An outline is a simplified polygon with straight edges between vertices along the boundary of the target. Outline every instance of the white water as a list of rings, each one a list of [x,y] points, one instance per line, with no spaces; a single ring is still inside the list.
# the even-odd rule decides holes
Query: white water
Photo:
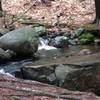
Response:
[[[39,43],[40,41],[39,45],[38,50],[56,50],[58,48],[51,46],[48,45],[48,40],[46,38],[46,40],[42,38],[39,38]],[[12,77],[13,77],[15,76],[7,72],[6,71],[6,70],[2,68],[1,70],[0,68],[0,74],[6,75]],[[13,65],[13,67],[14,67],[14,66]]]
[[[4,69],[0,69],[0,74],[6,75],[11,77],[15,77],[9,73],[5,72],[5,70]]]
[[[38,49],[39,50],[56,50],[58,48],[51,46],[48,45],[48,40],[44,40],[43,38],[39,38],[39,42],[40,42]]]

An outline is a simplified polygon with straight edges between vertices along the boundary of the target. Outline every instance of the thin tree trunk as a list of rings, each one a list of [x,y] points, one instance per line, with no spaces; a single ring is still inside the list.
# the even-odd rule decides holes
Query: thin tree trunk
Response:
[[[100,0],[95,0],[95,5],[96,13],[96,17],[94,23],[100,24]]]
[[[2,7],[2,3],[1,0],[0,1],[0,11],[3,11]]]

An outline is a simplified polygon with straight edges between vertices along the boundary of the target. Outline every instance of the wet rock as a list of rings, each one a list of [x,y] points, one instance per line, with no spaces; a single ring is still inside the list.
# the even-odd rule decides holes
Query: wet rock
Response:
[[[55,68],[55,72],[56,76],[59,81],[59,86],[62,86],[63,82],[64,82],[66,77],[70,70],[71,71],[72,70],[71,67],[70,67],[67,65],[60,64],[56,66],[58,67]]]
[[[23,54],[23,56],[27,55],[31,55],[35,53],[37,51],[38,47],[38,36],[39,34],[44,32],[44,30],[43,30],[38,27],[30,28],[32,27],[26,27],[18,29],[17,29],[13,31],[9,32],[6,34],[0,37],[0,47],[4,49],[5,50],[7,50],[8,49],[13,51],[17,53],[17,54],[22,56]]]
[[[90,66],[77,68],[72,68],[72,70],[68,71],[63,84],[62,87],[67,88],[73,90],[87,91],[91,91],[99,95],[100,95],[100,63],[98,64],[94,64]]]
[[[66,88],[67,89],[74,90],[87,91],[91,91],[95,93],[100,95],[100,67],[100,53],[95,54],[87,55],[74,56],[66,58],[66,62],[65,62],[61,64],[61,63],[62,62],[53,64],[45,65],[37,65],[39,66],[34,65],[28,66],[28,65],[22,68],[22,73],[24,77],[24,78],[29,79],[37,80],[38,81],[47,83],[55,85]]]
[[[68,47],[68,38],[64,36],[58,36],[54,38],[53,38],[50,42],[49,44],[58,48]]]
[[[24,79],[28,79],[35,80],[46,83],[53,84],[57,84],[57,80],[54,72],[54,68],[48,67],[40,67],[34,68],[24,67],[24,69],[23,67],[21,71]]]

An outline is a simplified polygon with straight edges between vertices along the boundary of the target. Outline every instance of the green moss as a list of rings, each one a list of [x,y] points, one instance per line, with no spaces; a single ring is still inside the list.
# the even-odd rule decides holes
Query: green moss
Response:
[[[82,34],[81,37],[80,35],[78,39],[79,39],[80,44],[87,44],[95,41],[93,40],[95,39],[93,35],[90,33],[86,33]]]

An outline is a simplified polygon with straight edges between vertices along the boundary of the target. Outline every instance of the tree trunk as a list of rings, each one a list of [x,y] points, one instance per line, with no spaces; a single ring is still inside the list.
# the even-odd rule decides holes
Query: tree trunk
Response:
[[[2,5],[1,0],[0,1],[0,11],[4,11],[2,9]]]
[[[95,22],[98,24],[100,24],[100,20],[99,22],[100,18],[100,0],[95,0],[95,4],[96,14]]]

